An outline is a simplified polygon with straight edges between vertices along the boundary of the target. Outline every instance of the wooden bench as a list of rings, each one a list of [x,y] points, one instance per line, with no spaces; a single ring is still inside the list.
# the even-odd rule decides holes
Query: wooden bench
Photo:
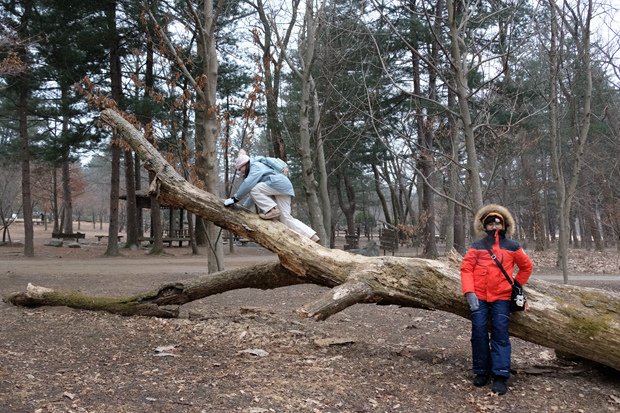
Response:
[[[96,239],[97,237],[98,242],[102,242],[100,241],[104,238],[108,238],[110,236],[106,235],[95,235]],[[122,235],[117,235],[118,241],[120,242],[124,236]]]
[[[171,247],[173,242],[179,242],[179,247],[181,247],[183,243],[183,242],[187,242],[189,246],[190,238],[188,237],[163,237],[162,239],[163,243],[165,243],[170,247]],[[139,241],[141,242],[146,241],[152,244],[154,241],[154,237],[139,237]]]
[[[398,230],[394,229],[383,229],[380,235],[380,244],[384,254],[384,256],[388,250],[393,255],[398,249],[399,243],[399,239]]]
[[[76,233],[67,234],[63,233],[52,233],[52,238],[61,239],[75,239],[78,243],[80,239],[85,239],[85,234],[83,233],[78,232]]]
[[[163,237],[166,238],[178,238],[189,239],[189,230],[186,228],[182,229],[174,229],[171,231],[167,230],[163,230]]]
[[[345,235],[345,241],[344,250],[357,249],[359,248],[359,235]]]

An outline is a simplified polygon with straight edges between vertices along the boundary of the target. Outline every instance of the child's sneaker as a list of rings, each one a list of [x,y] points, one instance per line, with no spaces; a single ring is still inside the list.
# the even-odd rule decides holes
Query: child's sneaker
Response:
[[[279,217],[281,213],[280,214],[280,210],[276,207],[271,208],[268,212],[259,214],[259,217],[265,220],[271,220]]]

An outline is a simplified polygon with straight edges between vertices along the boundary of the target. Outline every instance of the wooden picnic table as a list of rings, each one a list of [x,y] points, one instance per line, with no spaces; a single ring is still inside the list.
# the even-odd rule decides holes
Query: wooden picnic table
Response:
[[[110,236],[108,235],[95,235],[95,236],[98,240],[98,242],[102,242],[100,241],[104,238],[108,238]],[[122,235],[117,235],[117,238],[119,242],[121,241],[124,236]]]
[[[181,247],[183,246],[183,242],[187,242],[189,246],[190,238],[188,237],[163,237],[162,239],[163,243],[165,243],[170,247],[171,247],[173,242],[179,242],[178,246]],[[154,237],[139,237],[139,241],[141,242],[146,241],[150,243],[154,243]]]
[[[77,232],[75,233],[52,233],[52,238],[61,239],[75,239],[77,243],[78,241],[79,243],[79,239],[85,239],[85,234],[83,233]]]

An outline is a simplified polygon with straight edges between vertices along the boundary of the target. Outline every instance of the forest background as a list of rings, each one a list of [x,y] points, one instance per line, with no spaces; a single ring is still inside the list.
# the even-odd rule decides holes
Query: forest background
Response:
[[[233,161],[240,147],[252,154],[276,156],[288,161],[296,191],[296,213],[315,229],[325,245],[333,246],[338,227],[352,234],[396,227],[408,242],[420,244],[424,257],[437,258],[439,242],[462,253],[467,246],[473,212],[490,201],[509,207],[517,220],[516,236],[531,250],[556,249],[566,283],[569,248],[620,249],[620,164],[619,82],[617,12],[611,2],[575,1],[326,1],[217,0],[212,2],[111,0],[102,2],[27,0],[3,2],[0,12],[0,210],[4,241],[14,215],[24,220],[24,255],[34,256],[33,225],[39,217],[50,217],[54,232],[74,233],[74,220],[109,222],[108,256],[119,254],[118,231],[127,232],[126,246],[137,245],[145,230],[156,238],[151,253],[162,251],[162,222],[156,196],[151,196],[151,217],[143,216],[134,196],[147,188],[149,180],[134,154],[113,131],[97,122],[100,109],[113,106],[124,112],[188,180],[224,199],[236,184]],[[208,245],[209,271],[221,270],[222,238],[214,224],[184,216],[194,245]]]

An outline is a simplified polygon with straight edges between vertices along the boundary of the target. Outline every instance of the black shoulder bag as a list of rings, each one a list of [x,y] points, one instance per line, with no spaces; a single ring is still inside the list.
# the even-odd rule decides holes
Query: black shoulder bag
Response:
[[[485,246],[487,250],[496,264],[502,272],[506,279],[512,286],[512,292],[510,304],[510,311],[513,312],[524,311],[526,308],[526,303],[527,301],[525,292],[522,286],[508,274],[505,270],[503,266],[496,256],[488,246]]]

